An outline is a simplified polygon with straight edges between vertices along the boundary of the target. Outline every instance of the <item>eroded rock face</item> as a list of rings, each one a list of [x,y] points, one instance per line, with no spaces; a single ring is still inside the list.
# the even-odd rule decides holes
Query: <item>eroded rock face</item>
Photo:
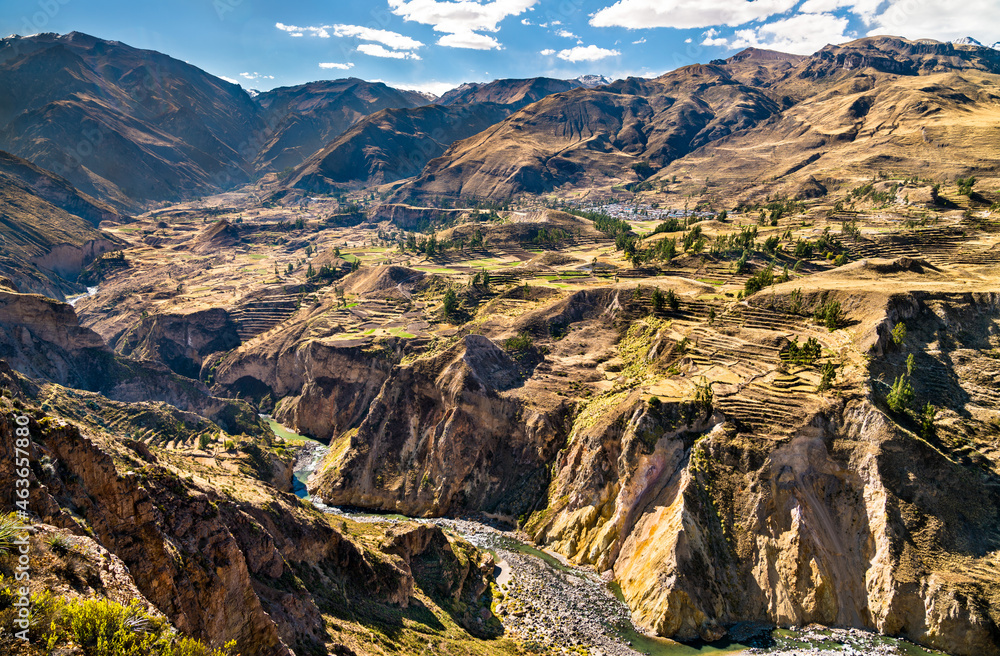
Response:
[[[199,382],[176,374],[159,362],[119,357],[111,351],[97,333],[79,325],[73,306],[34,294],[22,294],[0,288],[0,356],[14,369],[28,376],[79,389],[99,392],[111,399],[128,402],[160,401],[211,419],[230,432],[239,433],[259,427],[259,420],[249,406],[239,401],[213,397],[205,386]]]
[[[895,426],[865,398],[858,398],[828,408],[786,441],[756,443],[718,427],[696,440],[697,432],[684,436],[640,406],[632,405],[588,432],[575,435],[559,461],[548,510],[535,515],[526,527],[535,540],[579,563],[611,570],[633,612],[633,621],[659,634],[685,639],[715,639],[726,632],[721,626],[744,620],[770,621],[782,625],[819,624],[864,627],[961,654],[999,654],[996,611],[986,612],[997,576],[962,574],[963,553],[987,554],[995,548],[995,533],[988,525],[1000,514],[1000,499],[987,480],[971,475],[932,447]],[[966,497],[979,500],[967,510],[961,506]]]
[[[303,510],[296,498],[257,483],[252,502],[223,497],[211,488],[185,479],[140,448],[134,451],[143,459],[129,463],[126,453],[85,434],[47,418],[30,422],[32,475],[30,509],[47,524],[80,536],[88,526],[94,539],[78,537],[107,563],[100,573],[101,587],[95,593],[117,599],[132,589],[134,599],[151,604],[154,613],[163,613],[178,630],[217,645],[236,639],[239,653],[256,656],[288,656],[325,650],[331,640],[313,591],[288,582],[306,574],[319,587],[363,592],[365,599],[408,606],[418,580],[426,590],[468,603],[470,628],[475,626],[493,560],[462,541],[447,537],[438,526],[396,527],[385,538],[385,552],[375,555],[333,527],[324,516]],[[14,422],[6,413],[0,419],[0,475],[13,480]],[[7,389],[17,391],[13,377],[0,366],[0,378]],[[13,500],[13,486],[0,490],[0,503],[9,506]]]
[[[73,502],[101,541],[128,565],[137,586],[181,631],[209,640],[226,636],[236,640],[252,654],[289,654],[252,590],[250,576],[242,551],[204,495],[188,499],[185,485],[179,480],[161,472],[154,481],[146,485],[135,472],[120,473],[111,458],[71,426],[48,431],[44,435],[44,451],[70,478],[47,478],[38,490],[39,504],[50,511],[44,519],[53,524],[76,528],[73,520],[62,512],[54,497],[67,497]],[[42,433],[42,427],[35,425],[36,434]]]
[[[215,390],[260,399],[266,396],[282,400],[273,412],[277,420],[305,434],[327,440],[360,423],[389,374],[392,362],[363,352],[359,347],[318,340],[299,341],[300,335],[294,332],[263,342],[251,342],[225,357],[214,371]]]
[[[350,443],[331,450],[326,462],[310,484],[317,495],[330,503],[380,508],[415,515],[439,515],[464,507],[515,517],[531,509],[548,483],[546,464],[561,446],[565,420],[564,410],[551,414],[536,412],[521,397],[500,393],[520,381],[520,374],[510,357],[484,336],[467,336],[460,344],[433,360],[397,368],[379,391],[356,432],[344,437]]]
[[[235,323],[221,307],[183,315],[156,315],[145,318],[119,338],[114,345],[117,352],[137,358],[162,362],[175,372],[189,378],[198,379],[206,356],[215,353],[228,351],[240,345],[240,340]]]

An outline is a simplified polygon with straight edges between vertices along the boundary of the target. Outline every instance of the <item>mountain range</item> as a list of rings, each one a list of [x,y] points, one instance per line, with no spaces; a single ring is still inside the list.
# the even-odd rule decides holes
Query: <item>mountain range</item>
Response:
[[[580,89],[553,95],[523,109],[488,130],[457,143],[396,193],[397,200],[467,196],[495,200],[567,188],[640,182],[638,171],[663,168],[658,180],[687,177],[700,187],[721,179],[746,187],[754,179],[765,192],[776,186],[794,192],[804,179],[864,172],[868,167],[920,171],[928,160],[954,173],[996,167],[996,138],[990,122],[995,118],[1000,52],[983,47],[872,36],[842,45],[827,46],[809,58],[752,49],[710,64],[686,66],[652,80],[633,78],[595,89]]]
[[[439,99],[353,78],[310,83],[251,94],[240,87],[167,55],[76,32],[64,35],[48,33],[0,39],[0,86],[20,91],[0,99],[0,148],[63,176],[82,191],[128,211],[150,202],[178,200],[247,183],[269,172],[295,168],[365,117],[385,109],[413,109],[434,101],[444,105],[485,102],[520,107],[549,93],[606,81],[598,76],[570,81],[544,79],[505,81],[461,87]],[[471,123],[476,126],[504,117],[492,109]],[[468,136],[467,131],[457,130],[456,138]]]
[[[16,173],[5,171],[4,190],[28,210],[7,217],[12,223],[30,215],[32,225],[54,225],[36,218],[45,212],[76,217],[55,223],[75,226],[71,237],[47,233],[11,261],[8,273],[64,244],[88,254],[68,268],[77,271],[92,254],[87,244],[110,248],[93,217],[117,222],[119,214],[257,181],[302,193],[323,193],[390,184],[394,202],[427,202],[444,197],[501,201],[523,194],[623,185],[689,193],[726,184],[727,194],[816,196],[838,180],[868,175],[871,169],[956,175],[997,167],[1000,142],[993,125],[1000,94],[1000,52],[966,40],[958,44],[875,36],[826,47],[809,57],[751,48],[725,59],[683,67],[653,79],[631,78],[612,82],[603,77],[511,79],[461,85],[430,102],[425,95],[353,78],[278,88],[252,96],[239,87],[169,56],[78,33],[0,39],[0,84],[20,91],[0,98],[0,145]],[[73,199],[71,206],[52,204],[26,176]],[[57,292],[48,269],[23,281],[29,288]]]

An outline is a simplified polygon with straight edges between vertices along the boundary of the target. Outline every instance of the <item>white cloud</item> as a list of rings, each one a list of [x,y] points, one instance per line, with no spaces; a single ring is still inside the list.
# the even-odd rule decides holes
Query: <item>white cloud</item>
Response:
[[[643,44],[647,42],[647,39],[644,37],[632,42],[632,44],[636,45]]]
[[[579,39],[580,37],[565,29],[560,29],[555,32],[557,36],[565,38]]]
[[[483,50],[501,49],[501,45],[495,38],[474,32],[467,31],[457,33],[447,34],[439,38],[436,44],[447,47]]]
[[[555,54],[557,52],[553,49],[545,49],[541,51],[540,50],[540,54],[544,56],[550,56]]]
[[[460,0],[456,2],[446,2],[435,0],[388,0],[391,12],[408,20],[433,26],[434,30],[445,35],[439,39],[438,44],[450,47],[480,49],[500,49],[500,42],[478,33],[482,32],[498,32],[500,22],[509,16],[518,16],[532,8],[539,0],[496,0],[484,3],[472,0]]]
[[[299,37],[307,33],[311,36],[322,38],[331,38],[328,29],[332,26],[311,26],[303,27],[288,25],[279,22],[274,25],[278,29],[290,33],[291,36]]]
[[[592,16],[590,24],[597,27],[622,27],[635,29],[658,27],[669,27],[682,29],[697,28],[723,24],[734,26],[765,19],[773,15],[787,12],[795,6],[799,0],[620,0],[613,5],[603,8]]]
[[[717,36],[719,32],[714,29],[706,30],[700,45],[725,47],[731,49],[740,49],[751,47],[775,50],[799,54],[811,54],[831,43],[841,43],[850,39],[844,32],[850,22],[846,17],[840,17],[829,14],[797,14],[797,15],[760,26],[736,30],[732,38]]]
[[[381,44],[396,50],[412,50],[424,46],[422,42],[395,32],[384,30],[352,25],[332,25],[336,37],[355,37],[362,40]]]
[[[584,47],[580,46],[569,49],[560,51],[557,56],[561,59],[571,62],[590,61],[594,61],[621,54],[620,51],[602,48],[594,45]]]
[[[966,0],[954,6],[943,7],[938,3],[910,0],[889,0],[884,9],[872,18],[868,35],[887,34],[902,36],[913,39],[928,38],[946,41],[965,36],[972,36],[985,43],[996,41],[997,25],[1000,25],[1000,4],[993,0]]]
[[[526,18],[521,20],[521,24],[527,26],[533,25],[533,23],[528,19]]]
[[[318,64],[321,69],[331,69],[348,70],[354,67],[354,63],[340,63],[326,62],[322,62]]]
[[[223,80],[232,84],[236,84],[240,83],[236,79],[221,75],[220,75],[216,77],[218,77]]]
[[[378,44],[370,44],[366,43],[358,46],[357,51],[366,55],[383,58],[400,59],[421,59],[416,53],[405,51],[390,50]]]
[[[799,11],[805,13],[827,13],[839,9],[845,8],[858,15],[866,22],[870,24],[880,5],[884,4],[885,0],[807,0],[800,8],[799,6]]]
[[[355,38],[367,42],[386,46],[394,51],[410,51],[423,47],[423,43],[410,37],[391,31],[360,26],[344,24],[323,25],[302,27],[283,24],[279,22],[275,26],[280,30],[287,32],[292,36],[302,36],[306,34],[320,38],[340,37]],[[413,54],[404,52],[402,56],[396,56],[393,58],[405,58]],[[375,55],[379,56],[392,56],[390,55]]]
[[[256,72],[251,73],[249,72],[244,72],[239,75],[248,80],[252,81],[261,80],[274,79],[274,75],[263,75]]]

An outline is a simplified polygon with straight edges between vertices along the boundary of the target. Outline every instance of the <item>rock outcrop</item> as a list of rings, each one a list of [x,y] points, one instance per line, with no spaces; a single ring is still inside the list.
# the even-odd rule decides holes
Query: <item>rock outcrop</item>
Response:
[[[439,515],[469,507],[514,518],[532,509],[549,480],[546,465],[562,444],[564,413],[543,414],[533,410],[523,399],[501,393],[522,382],[520,372],[510,357],[485,337],[469,335],[456,346],[431,360],[397,368],[381,387],[356,431],[342,435],[309,487],[328,503],[371,507],[414,515]]]
[[[199,379],[206,357],[214,353],[227,352],[239,346],[241,342],[236,325],[228,312],[220,308],[211,309],[184,314],[158,314],[144,318],[121,336],[113,346],[118,353],[138,359],[156,361],[167,365],[172,371],[189,378]]]
[[[160,401],[208,417],[233,433],[256,432],[260,427],[260,421],[246,403],[211,396],[207,388],[197,381],[176,374],[158,362],[121,357],[112,352],[97,333],[79,325],[74,309],[67,304],[37,295],[0,291],[0,357],[8,362],[11,367],[28,376],[75,388],[99,392],[112,399],[129,402]]]

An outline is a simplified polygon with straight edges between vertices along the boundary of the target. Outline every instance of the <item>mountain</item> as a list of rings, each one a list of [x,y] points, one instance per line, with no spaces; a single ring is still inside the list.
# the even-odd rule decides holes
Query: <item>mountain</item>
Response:
[[[257,105],[238,85],[230,84],[191,65],[162,54],[75,32],[66,35],[42,34],[23,38],[15,36],[0,40],[0,87],[18,92],[5,94],[0,103],[0,147],[65,177],[84,192],[125,208],[150,200],[175,199],[210,188],[248,181],[252,173],[250,161],[256,153],[247,151],[248,136],[264,130]]]
[[[589,74],[590,75],[582,75],[574,79],[581,86],[588,88],[592,88],[609,84],[615,80],[606,76]]]
[[[768,85],[779,79],[797,64],[808,58],[804,56],[755,48],[748,48],[724,60],[718,60],[714,62],[725,70],[735,80],[747,85],[761,87]]]
[[[991,122],[996,120],[994,76],[1000,72],[1000,53],[990,48],[872,36],[841,45],[827,46],[809,58],[750,48],[726,60],[681,68],[654,80],[629,79],[591,90],[580,89],[550,96],[521,110],[493,128],[456,144],[396,194],[396,201],[429,196],[470,196],[495,200],[523,193],[544,193],[565,185],[621,184],[640,179],[630,168],[647,160],[654,167],[663,167],[659,180],[690,174],[702,189],[706,181],[723,179],[743,188],[755,179],[763,184],[795,172],[793,192],[812,175],[838,175],[854,161],[857,171],[873,167],[917,172],[943,164],[952,175],[968,167],[988,169],[996,162]]]
[[[102,221],[117,221],[121,218],[113,208],[80,192],[66,181],[16,156],[0,151],[0,276],[5,276],[21,291],[62,298],[64,294],[83,291],[71,283],[84,265],[106,252],[123,247],[123,242],[97,228]]]
[[[932,178],[963,176],[970,170],[993,171],[1000,163],[1000,140],[994,127],[1000,118],[1000,53],[987,48],[928,43],[878,37],[827,47],[799,64],[767,88],[775,97],[799,100],[771,120],[740,133],[729,135],[706,145],[664,169],[657,175],[662,179],[688,175],[696,185],[710,179],[733,189],[755,189],[768,194],[773,186],[795,196],[811,179],[835,181],[847,177],[871,177],[872,170]]]
[[[737,130],[748,128],[780,111],[776,102],[763,92],[737,82],[720,66],[695,65],[682,68],[653,80],[632,78],[594,89],[578,89],[552,95],[517,112],[504,121],[475,136],[452,145],[443,156],[430,162],[419,178],[399,189],[397,201],[429,195],[454,197],[465,196],[496,200],[522,193],[544,193],[562,185],[637,180],[631,165],[646,162],[660,167],[698,147]]]
[[[310,192],[325,192],[351,185],[378,185],[417,175],[429,160],[442,154],[451,143],[478,133],[507,117],[514,110],[510,106],[492,103],[472,103],[451,106],[431,105],[410,109],[386,109],[366,117],[316,153],[293,171],[286,182],[290,186]]]
[[[515,105],[519,108],[552,94],[570,90],[582,85],[576,81],[559,80],[551,78],[540,77],[525,79],[502,79],[487,83],[467,83],[447,92],[437,99],[436,104],[451,105],[473,103],[493,103]]]
[[[417,175],[430,160],[443,154],[452,143],[476,134],[499,122],[518,109],[550,95],[580,87],[579,82],[544,78],[496,80],[487,84],[469,83],[447,92],[430,105],[413,108],[389,109],[370,114],[306,160],[290,174],[287,184],[306,191],[319,192],[363,184],[374,185],[392,182]]]
[[[962,45],[983,46],[984,44],[977,40],[971,37],[966,36],[951,41],[952,44],[957,45]]]
[[[339,80],[312,82],[298,86],[277,88],[257,95],[255,99],[261,108],[263,119],[268,127],[267,137],[254,161],[257,170],[281,170],[287,167],[296,166],[366,116],[385,109],[418,107],[429,102],[420,92],[398,90],[379,83],[350,78]]]
[[[0,98],[0,147],[65,177],[85,193],[130,210],[150,201],[177,200],[245,183],[265,172],[297,165],[363,117],[385,108],[414,107],[430,102],[423,94],[354,79],[315,82],[254,94],[167,55],[75,32],[66,35],[48,34],[0,39],[0,88],[19,90]]]

